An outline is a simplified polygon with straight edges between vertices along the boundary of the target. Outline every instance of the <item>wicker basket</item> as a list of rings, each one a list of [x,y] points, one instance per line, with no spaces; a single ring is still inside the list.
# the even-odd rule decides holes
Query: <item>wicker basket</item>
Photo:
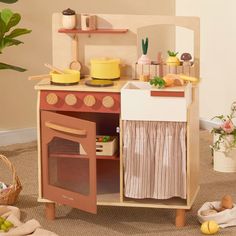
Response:
[[[16,173],[15,167],[13,165],[5,156],[1,155],[0,156],[0,160],[11,170],[12,174],[12,183],[8,188],[4,190],[0,190],[0,204],[3,205],[13,205],[17,200],[19,194],[22,189],[22,186],[18,177]]]

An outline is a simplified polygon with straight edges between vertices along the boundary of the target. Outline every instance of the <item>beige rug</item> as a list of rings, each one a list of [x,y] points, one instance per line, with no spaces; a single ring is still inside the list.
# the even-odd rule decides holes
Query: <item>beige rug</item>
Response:
[[[186,235],[190,236],[201,235],[200,226],[197,220],[196,213],[197,211],[205,201],[210,201],[219,200],[225,194],[231,194],[236,201],[236,173],[230,174],[215,172],[212,169],[212,160],[209,145],[211,141],[211,135],[206,131],[201,132],[200,153],[201,160],[200,165],[201,174],[200,178],[201,188],[192,210],[187,213],[187,226],[178,230],[174,225],[174,220],[175,214],[174,210],[158,209],[131,208],[121,207],[98,207],[98,214],[94,215],[75,209],[65,206],[57,206],[57,220],[49,222],[45,220],[44,213],[44,205],[37,202],[37,159],[36,142],[24,144],[13,145],[6,147],[0,147],[0,152],[8,157],[15,165],[24,188],[20,195],[19,202],[15,205],[22,210],[22,222],[34,218],[38,220],[44,228],[54,232],[61,236],[76,236],[80,235],[103,236],[109,235],[113,236],[120,235],[146,235],[155,236],[159,235],[163,236]],[[9,171],[0,162],[0,176],[1,180],[7,179],[9,183]],[[234,228],[227,228],[220,231],[219,235],[236,235],[236,227]]]

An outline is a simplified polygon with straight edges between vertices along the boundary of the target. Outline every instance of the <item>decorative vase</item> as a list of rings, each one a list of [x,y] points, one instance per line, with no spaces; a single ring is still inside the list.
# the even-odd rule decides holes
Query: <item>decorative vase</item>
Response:
[[[227,145],[227,142],[231,142],[232,139],[233,141],[233,135],[228,135],[228,137],[226,137],[226,143],[224,142],[220,144],[220,149],[217,151],[214,150],[213,157],[214,155],[213,164],[213,168],[215,171],[224,172],[236,172],[236,148],[232,148],[231,150],[227,151],[225,145]],[[218,140],[219,135],[218,134],[214,134],[214,143],[217,139]]]
[[[140,58],[138,60],[138,64],[143,64],[148,65],[146,64],[151,64],[151,61],[146,54],[142,54]]]

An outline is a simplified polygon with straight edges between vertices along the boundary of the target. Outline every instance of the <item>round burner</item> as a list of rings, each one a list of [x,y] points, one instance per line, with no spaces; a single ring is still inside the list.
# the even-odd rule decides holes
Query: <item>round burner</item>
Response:
[[[52,82],[50,82],[51,84],[52,85],[65,86],[78,85],[79,83],[80,82],[66,83],[59,83],[50,81]]]
[[[92,79],[94,80],[89,80],[85,81],[85,83],[87,86],[98,87],[105,87],[112,86],[114,85],[113,81],[107,80],[98,80]]]

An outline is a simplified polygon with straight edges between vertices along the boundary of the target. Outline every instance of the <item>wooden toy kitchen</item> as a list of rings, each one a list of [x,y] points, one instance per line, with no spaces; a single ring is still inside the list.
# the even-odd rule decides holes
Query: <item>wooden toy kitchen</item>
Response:
[[[151,15],[96,15],[96,28],[81,29],[83,22],[78,19],[81,15],[77,15],[77,29],[62,29],[62,13],[54,13],[52,21],[53,64],[57,68],[69,68],[72,64],[80,70],[80,79],[79,83],[61,85],[52,80],[53,75],[39,82],[35,87],[38,92],[38,164],[39,194],[38,201],[45,203],[47,219],[55,219],[55,203],[63,204],[92,213],[97,213],[97,205],[132,207],[164,208],[176,210],[176,226],[185,226],[185,211],[191,208],[199,189],[198,177],[199,151],[198,83],[192,83],[190,78],[199,78],[199,19],[194,17],[157,16]],[[152,63],[138,63],[140,45],[139,32],[147,26],[170,25],[183,27],[192,31],[194,36],[194,56],[190,64],[169,65],[162,60],[160,54],[159,61]],[[173,77],[183,78],[181,86],[171,86],[163,88],[157,88],[146,81],[157,76],[165,76],[169,74]],[[147,46],[148,42],[143,39],[143,47]],[[184,80],[184,76],[189,77],[191,81]],[[90,27],[86,19],[85,26]],[[149,45],[153,42],[149,38]],[[100,78],[104,83],[99,83]]]

